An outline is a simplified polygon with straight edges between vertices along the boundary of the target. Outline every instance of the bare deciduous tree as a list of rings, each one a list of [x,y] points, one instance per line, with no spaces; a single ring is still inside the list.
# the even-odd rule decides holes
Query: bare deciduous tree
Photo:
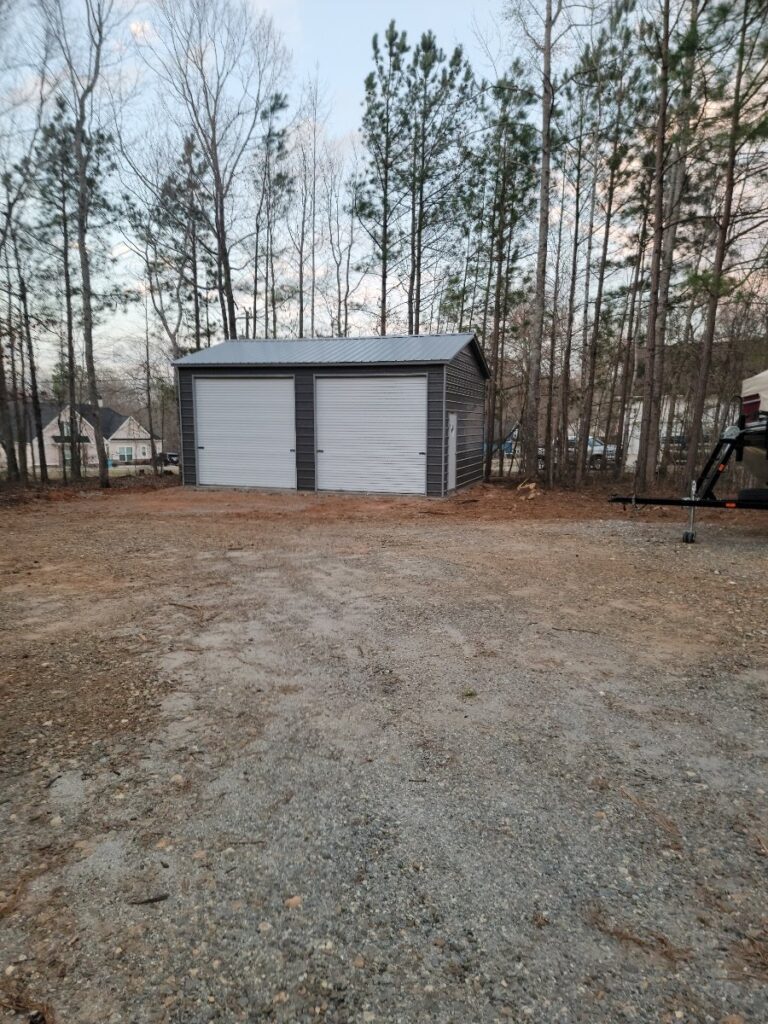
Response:
[[[240,222],[241,177],[256,139],[262,115],[280,85],[287,57],[267,14],[256,15],[246,0],[224,0],[214,5],[205,0],[157,0],[155,32],[142,40],[142,50],[168,92],[169,112],[185,133],[191,133],[208,167],[211,183],[211,202],[217,249],[219,285],[226,337],[237,337],[235,282],[232,254],[234,224]]]
[[[71,112],[76,188],[76,228],[80,270],[83,339],[89,400],[93,413],[93,421],[101,487],[109,487],[109,471],[99,410],[100,403],[94,349],[95,305],[92,271],[90,222],[93,206],[94,185],[92,180],[94,155],[93,136],[98,129],[98,89],[104,76],[107,45],[118,24],[113,0],[82,0],[82,7],[74,14],[62,0],[40,0],[43,11],[60,60],[63,79],[61,89]]]

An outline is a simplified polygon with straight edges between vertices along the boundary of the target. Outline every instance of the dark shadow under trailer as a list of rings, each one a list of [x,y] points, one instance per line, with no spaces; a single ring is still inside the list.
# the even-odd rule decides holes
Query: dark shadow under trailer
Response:
[[[768,419],[764,413],[759,420],[748,423],[741,417],[738,424],[727,428],[720,437],[697,480],[692,483],[690,496],[677,498],[630,496],[612,496],[610,502],[626,506],[666,506],[687,508],[689,512],[688,529],[683,533],[682,540],[686,543],[694,543],[696,538],[695,515],[697,508],[715,508],[768,511],[768,488],[742,490],[736,498],[717,498],[715,488],[732,457],[738,462],[742,462],[745,447],[764,450],[768,460]]]

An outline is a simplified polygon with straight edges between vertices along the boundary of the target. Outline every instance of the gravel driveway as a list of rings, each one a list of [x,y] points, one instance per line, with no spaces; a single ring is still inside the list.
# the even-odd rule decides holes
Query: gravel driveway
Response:
[[[0,891],[0,1019],[83,1024],[232,1021],[329,1022],[702,1022],[764,1024],[768,1017],[768,844],[766,748],[768,561],[764,521],[709,518],[695,547],[681,545],[678,518],[628,515],[597,501],[479,488],[447,502],[164,490],[90,495],[3,511],[0,703],[2,857]]]

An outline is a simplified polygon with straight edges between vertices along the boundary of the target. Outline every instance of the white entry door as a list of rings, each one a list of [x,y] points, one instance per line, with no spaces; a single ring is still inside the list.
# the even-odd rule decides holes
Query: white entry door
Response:
[[[288,488],[296,488],[295,393],[293,378],[250,378],[244,377],[214,378],[195,378],[195,410],[197,483],[207,485]]]
[[[317,489],[396,493],[426,493],[427,413],[427,382],[424,376],[392,376],[388,377],[322,377],[316,379],[316,413]]]

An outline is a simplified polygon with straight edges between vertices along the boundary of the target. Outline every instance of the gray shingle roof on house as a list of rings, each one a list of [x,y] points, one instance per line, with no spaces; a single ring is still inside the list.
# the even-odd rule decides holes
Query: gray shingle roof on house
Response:
[[[128,414],[120,413],[109,407],[101,406],[98,410],[101,425],[102,433],[105,439],[112,437],[121,425],[129,418]],[[93,426],[95,422],[95,410],[89,405],[82,404],[78,406],[79,414]]]
[[[129,418],[128,414],[120,413],[109,407],[104,406],[98,408],[103,434],[105,438],[111,437],[123,422]],[[61,416],[68,422],[68,416],[66,402],[64,410],[57,403],[43,399],[40,403],[41,408],[42,424],[44,428],[52,421]],[[95,420],[95,414],[93,409],[89,404],[81,403],[75,407],[81,417],[93,425]],[[32,418],[31,399],[28,403],[29,418]]]
[[[440,364],[450,362],[467,344],[473,344],[484,371],[489,376],[488,369],[481,349],[473,333],[458,334],[287,340],[231,340],[192,353],[175,361],[175,365],[181,367],[220,367],[324,365]]]
[[[101,406],[98,410],[104,438],[108,439],[114,436],[121,426],[130,418],[130,414],[121,413],[109,407]],[[43,398],[40,402],[42,426],[44,430],[52,422],[61,417],[68,424],[68,403],[63,408],[57,403]],[[77,413],[93,427],[95,421],[95,413],[92,407],[87,404],[81,403],[76,406]],[[29,399],[26,406],[27,430],[27,440],[31,439],[35,435],[34,418],[31,399]],[[57,434],[56,443],[60,443]],[[155,440],[161,440],[156,435]]]
[[[46,400],[40,400],[42,425],[44,429],[48,424],[59,416],[60,408],[58,404],[54,402]],[[31,399],[28,405],[31,414]]]

